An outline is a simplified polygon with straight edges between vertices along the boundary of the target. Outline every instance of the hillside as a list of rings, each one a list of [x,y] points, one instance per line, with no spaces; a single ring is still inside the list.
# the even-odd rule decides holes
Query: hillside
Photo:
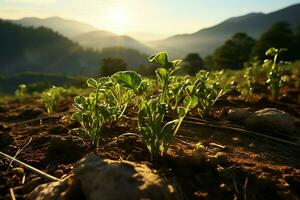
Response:
[[[135,67],[146,62],[146,56],[135,50],[120,48],[113,48],[105,49],[102,51],[96,51],[88,49],[85,49],[78,44],[63,36],[49,29],[41,27],[39,28],[25,27],[11,23],[6,21],[0,20],[0,71],[1,75],[10,75],[29,71],[33,72],[56,73],[75,75],[94,74],[99,72],[101,64],[101,60],[106,57],[115,57],[124,59],[130,66]]]
[[[41,27],[41,26],[49,28],[67,37],[72,40],[81,44],[82,46],[94,48],[101,50],[102,48],[113,47],[118,47],[120,46],[126,48],[132,48],[144,53],[149,54],[153,52],[151,49],[144,44],[138,41],[131,37],[124,35],[118,35],[114,33],[107,31],[98,29],[88,24],[73,20],[64,19],[59,17],[51,17],[43,19],[39,18],[31,17],[29,18],[24,18],[17,20],[12,20],[13,23],[19,24],[28,27]]]
[[[162,49],[166,50],[170,52],[172,56],[182,56],[190,52],[197,52],[204,56],[210,54],[226,40],[228,39],[234,34],[238,32],[244,32],[253,37],[257,38],[270,27],[273,23],[280,21],[285,21],[291,24],[293,28],[300,24],[300,4],[298,4],[270,13],[266,14],[262,13],[251,13],[243,16],[235,17],[229,19],[222,22],[221,23],[209,28],[203,29],[191,34],[176,35],[163,40],[153,42],[152,45],[158,49]]]
[[[153,50],[140,42],[128,36],[124,35],[118,35],[111,32],[103,31],[92,31],[87,33],[83,33],[74,37],[72,37],[73,40],[77,42],[83,46],[97,49],[101,49],[111,47],[122,47],[135,49],[139,51],[144,53],[149,54],[153,53]]]
[[[60,33],[65,36],[70,37],[72,37],[79,34],[91,31],[96,30],[96,28],[88,24],[87,24],[73,20],[69,20],[58,17],[51,17],[43,19],[34,17],[28,17],[17,20],[13,20],[12,22],[25,26],[41,27],[39,26],[41,26],[49,28]]]

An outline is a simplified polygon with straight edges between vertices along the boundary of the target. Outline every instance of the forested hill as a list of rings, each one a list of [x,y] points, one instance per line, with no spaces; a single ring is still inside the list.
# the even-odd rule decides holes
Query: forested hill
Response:
[[[102,59],[106,57],[116,57],[124,59],[130,67],[131,66],[136,67],[136,66],[144,63],[146,56],[141,54],[137,51],[131,49],[117,48],[104,49],[102,52],[89,49],[85,49],[78,44],[52,30],[43,27],[37,28],[20,26],[0,19],[0,71],[1,75],[9,75],[29,71],[35,72],[56,73],[60,73],[72,75],[83,74],[93,74],[99,72]]]
[[[189,52],[196,52],[203,56],[205,56],[212,53],[216,48],[220,46],[237,32],[243,32],[254,38],[258,38],[261,34],[267,30],[275,23],[282,21],[289,23],[293,29],[300,24],[300,3],[292,6],[266,14],[262,13],[250,13],[246,15],[232,18],[226,20],[214,26],[200,30],[192,34],[188,34],[176,35],[166,39],[154,42],[153,45],[158,49],[163,49],[168,51],[173,55],[183,56]]]

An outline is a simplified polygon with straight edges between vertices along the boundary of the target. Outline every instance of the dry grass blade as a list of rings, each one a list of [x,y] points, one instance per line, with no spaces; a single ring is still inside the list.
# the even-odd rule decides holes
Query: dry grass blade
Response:
[[[21,161],[19,161],[19,160],[8,155],[2,152],[0,152],[0,156],[4,157],[10,160],[12,160],[17,163],[21,165],[35,173],[46,179],[50,181],[59,181],[61,180],[57,178],[42,171]]]
[[[12,200],[16,200],[16,198],[14,192],[12,188],[10,188],[10,192],[11,198]]]
[[[22,183],[21,181],[22,185],[25,183],[26,177],[26,173],[24,173],[22,179]]]
[[[22,152],[24,148],[28,146],[32,140],[32,136],[27,143],[20,149],[18,149],[14,157],[12,158],[14,159],[10,161],[8,168],[13,166],[12,165],[12,164],[15,159],[16,158],[18,154]]]

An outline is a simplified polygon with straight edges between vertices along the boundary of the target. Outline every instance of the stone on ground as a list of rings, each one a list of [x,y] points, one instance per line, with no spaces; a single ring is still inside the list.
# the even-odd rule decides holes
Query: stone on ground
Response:
[[[126,161],[121,162],[105,159],[104,160],[95,156],[90,156],[79,161],[75,170],[75,174],[60,182],[48,183],[37,187],[34,191],[29,194],[28,199],[47,200],[52,200],[56,199],[60,200],[65,199],[70,199],[76,195],[69,193],[78,193],[77,196],[81,196],[88,200],[129,200],[150,199],[157,200],[178,199],[177,194],[172,186],[170,185],[154,171],[144,164],[137,163]],[[71,188],[77,188],[75,190]]]

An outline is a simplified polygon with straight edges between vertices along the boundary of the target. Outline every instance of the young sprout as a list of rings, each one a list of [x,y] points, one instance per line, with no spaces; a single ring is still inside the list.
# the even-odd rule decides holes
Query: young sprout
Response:
[[[27,87],[25,84],[21,84],[17,87],[19,88],[15,91],[15,95],[20,101],[24,101],[23,100],[25,96],[25,94]]]
[[[133,92],[124,89],[115,81],[110,77],[101,77],[98,81],[91,78],[87,80],[87,85],[94,90],[88,97],[78,96],[74,98],[74,105],[77,110],[72,116],[72,119],[77,121],[81,124],[80,128],[76,129],[80,136],[90,141],[95,151],[98,147],[99,143],[103,130],[103,127],[110,124],[115,121],[122,117],[126,109],[128,104],[131,100],[133,96]]]
[[[169,95],[169,86],[173,83],[174,83],[176,79],[175,72],[179,70],[180,69],[180,65],[183,61],[179,59],[177,59],[173,61],[168,61],[168,56],[166,52],[161,52],[157,54],[150,57],[149,60],[151,62],[158,65],[158,67],[155,72],[156,74],[158,84],[161,86],[161,90],[160,101],[167,104],[170,102],[171,98]]]
[[[254,80],[254,78],[251,73],[251,69],[253,69],[249,66],[244,69],[243,79],[245,80],[239,82],[239,84],[237,86],[238,91],[240,92],[242,97],[244,97],[248,99],[253,93],[253,89],[252,84]]]
[[[283,70],[283,66],[287,65],[288,62],[278,61],[278,58],[281,53],[287,51],[287,49],[281,49],[271,48],[266,51],[266,56],[273,56],[273,58],[272,60],[268,59],[265,60],[263,66],[264,67],[266,68],[267,72],[267,76],[268,78],[266,82],[268,85],[271,92],[271,96],[273,99],[277,99],[279,96],[279,92],[280,88],[283,84],[288,78],[283,74],[284,68]]]
[[[153,62],[161,66],[156,70],[157,77],[157,81],[161,87],[161,92],[155,97],[148,97],[146,94],[149,87],[151,86],[148,81],[143,80],[141,76],[135,72],[128,71],[115,73],[113,77],[118,83],[129,90],[131,90],[138,96],[138,127],[139,133],[142,137],[150,153],[152,161],[155,162],[159,161],[166,153],[174,137],[178,131],[185,117],[189,110],[197,105],[198,101],[197,97],[192,97],[187,94],[183,101],[183,106],[176,105],[177,118],[168,122],[165,117],[168,112],[168,108],[171,107],[170,102],[172,98],[179,99],[178,95],[182,95],[177,91],[180,87],[184,91],[186,91],[184,87],[180,84],[175,84],[175,76],[173,76],[174,72],[179,69],[180,60],[169,62],[167,58],[167,54],[165,52],[161,52],[149,58],[149,62]]]
[[[194,96],[198,98],[198,111],[201,116],[209,116],[210,111],[213,106],[220,97],[227,93],[230,89],[230,88],[231,87],[222,85],[223,71],[222,71],[211,73],[204,70],[201,70],[200,72],[196,74],[197,80],[191,85],[187,87],[188,93],[192,96]]]
[[[45,91],[41,93],[41,96],[40,101],[45,107],[49,115],[53,113],[54,109],[59,105],[61,99],[61,95],[62,96],[64,92],[65,94],[65,89],[61,87],[57,87],[53,86],[52,88],[48,89]]]

